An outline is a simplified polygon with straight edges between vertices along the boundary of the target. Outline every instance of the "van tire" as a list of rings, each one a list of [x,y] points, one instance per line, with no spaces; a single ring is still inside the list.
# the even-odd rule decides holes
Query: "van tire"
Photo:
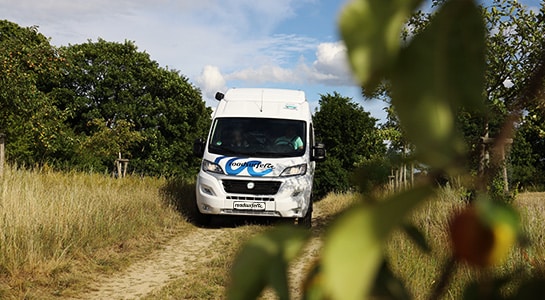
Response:
[[[193,224],[199,227],[207,227],[211,224],[212,218],[213,216],[209,214],[205,214],[200,212],[196,204],[195,207],[195,211],[193,215]]]
[[[312,226],[312,217],[313,205],[311,200],[310,205],[305,216],[296,219],[296,222],[297,226],[304,228],[311,228]]]

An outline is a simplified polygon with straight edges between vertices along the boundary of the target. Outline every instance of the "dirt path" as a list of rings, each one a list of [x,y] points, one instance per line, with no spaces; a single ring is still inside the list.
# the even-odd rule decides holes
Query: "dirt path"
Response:
[[[206,249],[213,250],[214,242],[238,229],[234,228],[197,228],[188,235],[175,237],[159,250],[149,254],[147,259],[137,262],[121,273],[99,278],[91,288],[91,292],[79,299],[138,299],[165,286],[171,281],[183,277],[186,273],[194,270],[199,266],[213,259],[221,251],[202,251]],[[318,238],[313,238],[304,250],[304,254],[291,266],[289,271],[290,285],[292,296],[299,295],[303,273],[307,268],[309,263],[319,250],[321,243]],[[266,291],[261,299],[276,299],[275,294],[270,291]]]
[[[155,289],[159,289],[164,286],[170,281],[184,275],[187,270],[193,270],[196,265],[213,258],[214,251],[202,251],[207,248],[224,233],[224,229],[206,229],[198,228],[189,235],[174,238],[160,250],[150,254],[148,259],[136,263],[123,272],[112,276],[107,276],[99,279],[92,288],[93,292],[86,295],[84,299],[137,299],[146,295]]]

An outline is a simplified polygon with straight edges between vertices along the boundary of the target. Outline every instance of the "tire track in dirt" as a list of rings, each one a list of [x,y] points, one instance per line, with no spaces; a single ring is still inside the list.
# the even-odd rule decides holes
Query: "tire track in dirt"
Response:
[[[314,227],[311,229],[313,232],[313,236],[307,243],[297,258],[293,261],[291,263],[288,269],[288,281],[290,292],[290,297],[293,299],[301,299],[303,292],[303,283],[313,264],[318,258],[323,245],[323,241],[318,232],[325,226],[327,216],[323,215],[319,207],[315,207],[312,223]],[[261,300],[277,300],[278,297],[271,288],[267,288],[258,299]]]
[[[302,284],[314,261],[319,255],[322,245],[322,239],[315,237],[311,239],[303,250],[302,254],[297,258],[289,268],[288,274],[290,289],[291,296],[295,299],[300,299],[303,292],[302,288],[303,288]]]
[[[164,287],[170,282],[184,276],[189,272],[195,271],[198,267],[215,258],[222,251],[215,251],[214,241],[219,241],[223,236],[231,234],[238,229],[236,227],[224,228],[195,228],[193,232],[175,237],[160,249],[153,252],[146,258],[135,263],[123,272],[99,277],[90,288],[90,292],[77,299],[90,299],[94,300],[111,299],[119,300],[138,299]],[[302,282],[311,263],[317,256],[322,244],[321,239],[317,237],[313,237],[303,250],[301,255],[290,265],[288,273],[291,296],[295,299],[300,298]],[[278,299],[272,290],[267,289],[259,299]]]
[[[174,238],[161,249],[153,252],[148,258],[137,262],[123,272],[99,278],[91,288],[92,292],[85,295],[83,299],[137,299],[146,295],[154,290],[162,288],[170,281],[183,276],[187,272],[193,270],[197,265],[214,258],[214,251],[203,251],[203,249],[207,249],[224,234],[226,229],[210,229],[196,228],[193,232],[188,235],[179,236]]]

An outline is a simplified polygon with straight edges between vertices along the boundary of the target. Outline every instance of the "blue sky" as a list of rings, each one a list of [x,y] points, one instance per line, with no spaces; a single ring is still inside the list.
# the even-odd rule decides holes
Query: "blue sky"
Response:
[[[134,41],[140,51],[145,51],[162,66],[178,70],[200,89],[207,104],[214,107],[213,94],[231,87],[270,87],[299,89],[305,91],[311,106],[316,107],[321,94],[337,92],[344,96],[353,98],[376,118],[384,120],[383,102],[377,101],[362,101],[360,90],[353,82],[346,61],[346,50],[337,33],[337,17],[346,0],[114,0],[0,0],[0,19],[6,19],[22,26],[38,25],[41,33],[50,38],[53,46],[84,43],[89,39],[96,41],[99,37],[109,41],[122,42],[126,40]],[[531,7],[540,5],[538,0],[526,0],[521,2]]]

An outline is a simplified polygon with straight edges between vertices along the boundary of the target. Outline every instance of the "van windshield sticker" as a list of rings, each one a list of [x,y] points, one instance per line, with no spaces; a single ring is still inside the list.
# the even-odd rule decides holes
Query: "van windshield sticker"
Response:
[[[264,163],[258,160],[240,161],[242,158],[235,157],[228,160],[225,165],[225,172],[229,175],[237,175],[246,169],[249,175],[255,177],[260,177],[268,174],[273,171],[274,167],[271,163]],[[220,156],[215,159],[215,163],[219,164],[223,159],[230,158],[226,156]]]

